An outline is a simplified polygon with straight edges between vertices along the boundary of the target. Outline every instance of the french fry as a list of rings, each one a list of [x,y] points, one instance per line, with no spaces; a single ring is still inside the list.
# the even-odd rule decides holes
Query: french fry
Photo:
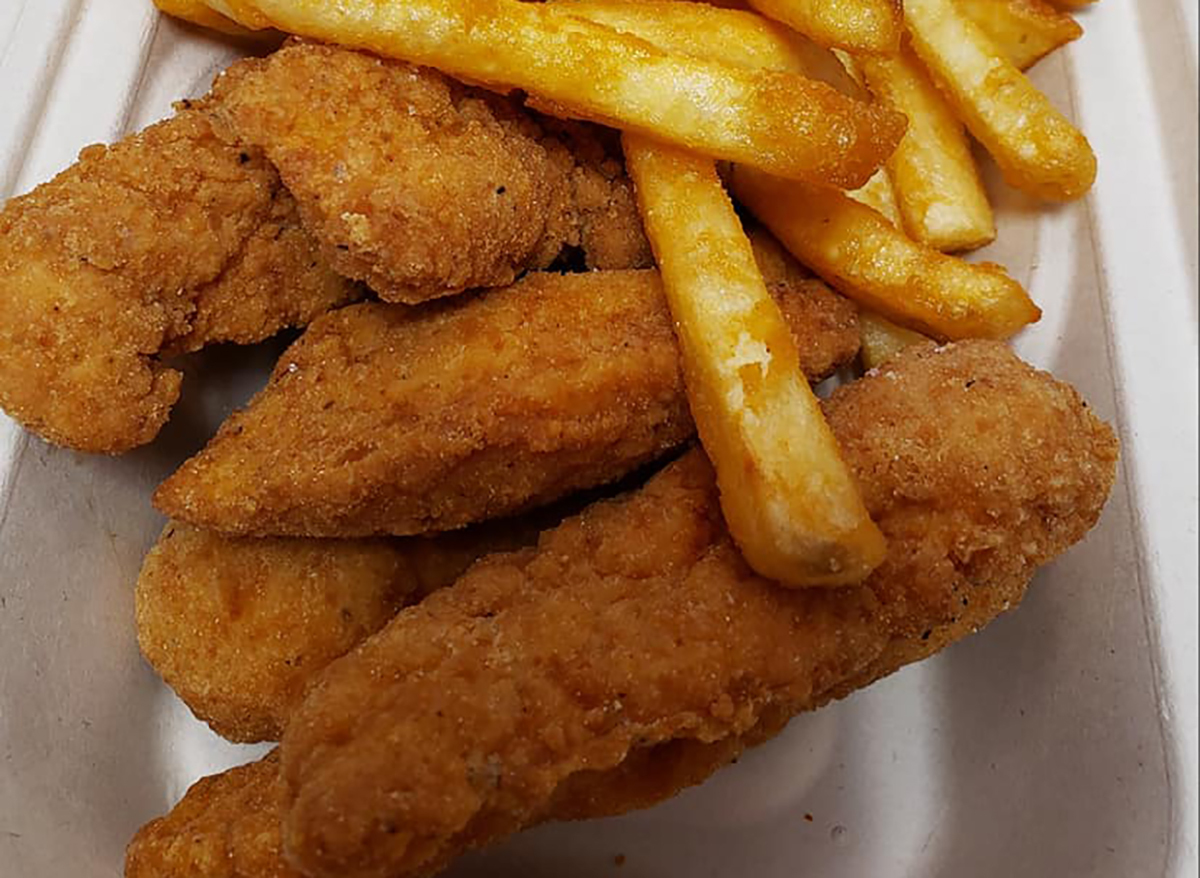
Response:
[[[846,296],[904,326],[944,339],[978,337],[1003,339],[1041,316],[1023,288],[999,266],[985,263],[971,264],[911,240],[878,213],[834,189],[783,180],[740,165],[732,173],[733,194],[801,261]]]
[[[748,563],[760,574],[792,586],[841,585],[862,581],[884,557],[885,541],[868,514],[815,397],[799,369],[795,345],[757,267],[751,246],[710,160],[626,132],[623,139],[626,158],[680,340],[688,396],[702,442],[716,469],[725,519]]]
[[[1069,15],[1042,0],[955,0],[960,10],[986,34],[1017,68],[1025,70],[1052,51],[1082,36],[1083,28]]]
[[[1096,2],[1096,0],[1053,0],[1053,4],[1061,8],[1077,10],[1086,8]]]
[[[158,9],[171,16],[210,29],[233,36],[245,36],[251,34],[251,30],[246,28],[222,14],[212,9],[200,0],[153,0]]]
[[[907,347],[929,340],[926,336],[898,325],[871,311],[864,310],[859,313],[859,322],[861,341],[860,358],[864,367],[869,370],[876,368],[892,356]]]
[[[865,185],[856,190],[847,191],[847,195],[853,199],[877,211],[895,226],[899,228],[902,222],[899,210],[893,181],[886,168],[881,168]]]
[[[213,10],[249,29],[258,30],[269,28],[271,24],[263,14],[255,8],[253,0],[204,0]]]
[[[724,62],[753,70],[773,70],[793,73],[824,82],[852,97],[865,98],[866,94],[832,53],[784,25],[749,11],[723,8],[688,0],[561,0],[561,6],[572,14],[640,38],[665,51]]]
[[[426,65],[470,81],[504,89],[521,88],[567,115],[651,135],[713,157],[761,167],[784,176],[814,179],[852,188],[862,185],[895,147],[906,125],[903,117],[889,109],[848,98],[829,86],[791,73],[751,71],[714,61],[666,53],[643,40],[579,18],[557,4],[521,2],[517,0],[407,0],[393,3],[376,0],[240,0],[266,21],[281,30]]]
[[[822,45],[869,52],[893,52],[899,45],[903,19],[900,0],[798,0],[749,0],[749,5],[766,16],[781,22]]]
[[[980,247],[995,239],[994,218],[962,125],[917,58],[906,46],[895,55],[860,56],[858,64],[872,93],[909,118],[909,129],[886,165],[894,183],[903,229],[915,240],[942,251],[962,251]]]
[[[990,151],[1009,184],[1032,195],[1051,200],[1071,200],[1086,194],[1096,176],[1096,160],[1088,141],[1004,55],[976,24],[959,12],[953,0],[905,0],[905,15],[914,48],[973,135]]]

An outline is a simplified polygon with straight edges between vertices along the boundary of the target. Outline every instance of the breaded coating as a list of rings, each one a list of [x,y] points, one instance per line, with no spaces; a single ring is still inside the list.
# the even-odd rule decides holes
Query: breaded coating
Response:
[[[1117,445],[1108,430],[1088,414],[1073,390],[1025,367],[997,345],[964,343],[948,349],[912,352],[889,365],[889,371],[838,392],[826,410],[879,516],[897,521],[887,567],[865,589],[795,593],[764,585],[731,556],[729,541],[713,518],[717,505],[705,460],[695,451],[638,494],[593,508],[547,537],[539,550],[484,562],[457,587],[446,592],[441,610],[408,625],[439,628],[437,641],[425,641],[421,661],[438,660],[452,619],[499,664],[459,665],[465,686],[497,672],[515,681],[494,695],[480,684],[475,714],[492,707],[499,715],[490,724],[519,726],[513,737],[536,736],[536,719],[520,709],[546,685],[560,690],[578,678],[588,683],[585,702],[555,715],[546,735],[559,758],[578,756],[579,743],[596,735],[628,735],[625,704],[636,696],[645,710],[664,704],[660,724],[646,741],[633,741],[615,766],[576,770],[553,785],[536,820],[598,817],[647,806],[703,779],[743,750],[776,734],[794,712],[846,694],[981,627],[1021,597],[1033,567],[1079,538],[1094,522],[1112,479]],[[198,783],[172,813],[141,830],[129,849],[127,878],[256,878],[260,875],[298,876],[280,860],[279,801],[252,790],[273,785],[275,756],[266,767],[236,770]],[[857,602],[868,611],[869,640],[853,639],[863,653],[839,661],[855,671],[839,680],[827,673],[805,701],[774,698],[757,707],[749,697],[764,648],[799,656],[798,669],[836,665],[843,642],[835,632],[818,631],[815,640],[762,641],[770,632],[756,624],[750,643],[742,642],[742,616],[773,598],[785,604],[785,618],[809,603]],[[578,624],[578,641],[598,650],[576,674],[571,655],[555,657],[542,673],[559,682],[522,690],[518,684],[531,679],[523,641],[507,647],[498,638],[516,633],[509,615],[534,612],[520,594],[534,571],[547,575],[532,603],[542,605],[546,637],[557,644]],[[454,759],[436,761],[413,777],[445,771],[457,796],[466,784],[480,800],[514,769],[510,763],[474,756],[468,743]],[[974,581],[926,553],[916,554],[933,566],[931,585],[904,559],[921,537],[903,522],[923,515],[941,545],[989,545],[978,558],[967,558]],[[979,433],[955,434],[939,428],[944,415],[962,427],[975,414],[1007,410],[1026,419],[979,444]],[[631,584],[628,603],[596,613],[590,604],[604,605],[610,586],[593,602],[586,593],[596,579],[615,579],[623,573],[644,578],[649,601]],[[736,662],[715,666],[722,682],[735,684],[707,703],[696,657],[725,650]],[[958,516],[964,480],[1001,505],[999,518]],[[1019,442],[1036,487],[985,475],[1012,465],[1010,441]],[[339,723],[322,716],[321,730],[352,725],[354,716],[386,706],[389,687],[381,683]],[[243,801],[252,796],[274,810],[259,833],[245,832]],[[611,654],[619,663],[610,674],[624,699],[597,696],[595,677]],[[705,742],[694,729],[721,719],[747,729]],[[694,601],[717,587],[720,576],[730,603],[717,612]],[[420,737],[419,754],[447,755],[437,733]],[[404,808],[441,808],[438,796],[425,801],[408,791]],[[652,636],[637,639],[639,616],[654,607]],[[687,701],[700,706],[692,720],[666,714]],[[424,704],[411,710],[416,726],[440,720],[426,714]],[[1046,513],[1026,531],[1016,530],[1024,513]],[[583,721],[579,739],[567,736],[570,719]],[[351,759],[354,751],[334,748],[337,760]],[[481,844],[484,834],[455,843]],[[543,768],[541,792],[552,785]],[[556,549],[576,553],[553,559]]]
[[[279,739],[290,715],[319,671],[387,623],[400,608],[452,582],[478,558],[492,552],[516,549],[537,540],[535,522],[505,521],[429,538],[337,540],[230,538],[170,522],[145,560],[135,591],[138,641],[145,658],[198,717],[226,739],[240,743]]]
[[[618,131],[590,124],[561,120],[533,113],[533,116],[547,133],[544,143],[553,151],[555,140],[566,147],[575,162],[570,177],[572,210],[569,231],[566,235],[568,247],[578,249],[584,268],[592,270],[616,270],[654,267],[654,258],[641,218],[631,178],[627,175]]]
[[[185,463],[154,495],[157,507],[174,519],[230,534],[344,537],[443,531],[544,504],[577,489],[611,482],[685,442],[695,431],[685,397],[676,338],[656,271],[535,274],[508,288],[415,310],[368,302],[320,318],[281,358],[267,387],[241,412],[232,416],[202,452]],[[858,339],[854,307],[815,282],[774,289],[795,332],[805,372],[817,378],[856,355]]]
[[[596,505],[543,536],[537,548],[485,558],[449,588],[404,611],[352,653],[330,665],[290,723],[282,745],[284,849],[291,865],[313,878],[395,878],[432,873],[463,852],[555,815],[556,799],[577,773],[612,771],[645,748],[690,741],[708,744],[748,736],[851,685],[858,685],[927,650],[910,644],[936,630],[958,635],[1019,601],[1035,569],[1082,537],[1098,517],[1116,471],[1117,441],[1072,389],[1022,363],[1000,344],[973,342],[902,353],[883,372],[844,388],[827,404],[827,413],[874,517],[889,541],[888,558],[861,588],[789,591],[756,576],[739,556],[721,520],[711,468],[699,450],[690,453],[629,497]]]
[[[277,749],[261,760],[198,781],[170,813],[143,826],[126,849],[125,878],[302,878],[301,874],[288,867],[281,856],[279,812],[278,759]]]
[[[161,364],[159,357],[221,341],[256,342],[287,326],[300,324],[358,295],[356,286],[335,275],[319,256],[314,241],[300,228],[296,206],[261,153],[226,142],[213,130],[210,102],[184,103],[176,116],[111,146],[88,146],[77,163],[29,194],[10,200],[0,214],[0,407],[22,424],[52,442],[85,451],[117,453],[151,441],[166,420],[180,390],[181,374]]]
[[[385,300],[412,304],[474,288],[508,285],[527,269],[548,268],[568,245],[596,249],[589,266],[611,268],[647,267],[652,261],[622,167],[606,176],[604,155],[578,162],[564,141],[548,132],[515,100],[461,84],[436,71],[337,47],[294,41],[266,59],[243,61],[215,84],[222,116],[243,141],[262,147],[297,200],[306,226],[321,243],[324,256],[344,275],[365,281]],[[574,126],[578,138],[593,146],[584,126]],[[632,238],[643,247],[623,247]]]

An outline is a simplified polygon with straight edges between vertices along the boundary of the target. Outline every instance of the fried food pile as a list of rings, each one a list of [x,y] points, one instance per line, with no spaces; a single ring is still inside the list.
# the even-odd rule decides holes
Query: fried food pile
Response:
[[[579,254],[585,266],[618,269],[647,267],[653,263],[622,164],[596,128],[540,118],[511,99],[459,85],[435,71],[314,45],[287,46],[267,60],[240,61],[224,74],[206,99],[180,103],[176,116],[110,147],[88,147],[76,165],[0,210],[0,408],[54,443],[84,451],[118,453],[154,440],[179,396],[182,375],[163,361],[217,342],[254,343],[367,294],[354,279],[366,279],[383,298],[412,303],[473,287],[506,285],[520,272]]]
[[[232,742],[280,742],[267,758],[198,782],[170,813],[145,825],[127,848],[129,878],[398,878],[436,874],[461,855],[547,821],[596,818],[650,806],[707,777],[808,712],[942,650],[1020,603],[1038,568],[1080,541],[1098,520],[1115,478],[1118,441],[1072,388],[1020,361],[1003,343],[1042,312],[1003,267],[953,256],[996,235],[966,132],[992,152],[1013,185],[1048,199],[1078,198],[1096,172],[1090,146],[1019,71],[1079,33],[1074,20],[1033,0],[753,1],[754,12],[662,0],[319,2],[315,0],[162,0],[165,11],[231,33],[277,28],[291,34],[274,53],[237,62],[171,118],[110,147],[88,147],[76,165],[0,210],[0,406],[37,434],[72,449],[115,454],[154,440],[181,391],[170,358],[220,342],[256,343],[286,328],[301,329],[260,392],[154,492],[153,502],[169,519],[136,581],[136,635],[145,658],[201,721]],[[837,374],[831,396],[812,385]]]
[[[649,805],[707,777],[749,746],[775,734],[790,716],[850,693],[977,630],[1020,601],[1036,568],[1078,541],[1096,521],[1115,475],[1116,441],[1071,388],[1025,365],[995,342],[909,348],[880,371],[836,392],[824,409],[890,548],[886,560],[862,586],[846,589],[786,589],[752,574],[722,522],[711,467],[700,450],[690,450],[635,491],[597,503],[541,535],[536,546],[484,558],[325,668],[289,721],[278,756],[197,785],[172,814],[147,826],[130,847],[128,875],[424,875],[443,867],[461,853],[542,821],[602,816]],[[252,833],[242,801],[256,796],[281,820]],[[186,633],[190,613],[180,606],[174,626]],[[288,585],[280,581],[275,600],[286,603]]]

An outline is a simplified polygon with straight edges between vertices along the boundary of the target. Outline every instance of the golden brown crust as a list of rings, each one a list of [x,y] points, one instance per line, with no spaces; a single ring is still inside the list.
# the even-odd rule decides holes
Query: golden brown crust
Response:
[[[509,285],[526,269],[547,268],[566,246],[582,246],[591,267],[632,268],[650,265],[640,221],[621,165],[601,156],[590,161],[572,154],[593,141],[588,126],[572,126],[569,139],[551,135],[515,100],[465,86],[433,70],[331,46],[294,41],[267,59],[242,62],[216,84],[221,114],[242,139],[263,148],[298,201],[306,226],[321,243],[324,255],[342,274],[365,281],[385,300],[412,304],[473,288]]]
[[[182,107],[177,115],[111,147],[93,146],[82,151],[79,162],[27,195],[10,200],[0,215],[0,403],[10,415],[51,441],[81,450],[116,453],[150,441],[166,420],[179,392],[181,375],[158,362],[159,354],[196,349],[211,341],[256,341],[287,325],[302,323],[355,295],[353,286],[335,276],[316,256],[311,240],[299,230],[293,202],[262,155],[223,141],[214,131],[207,101]]]
[[[201,721],[232,742],[279,740],[289,717],[320,670],[387,623],[401,607],[453,582],[474,560],[490,552],[515,549],[537,539],[533,522],[503,522],[428,538],[341,540],[231,538],[170,522],[144,561],[136,592],[136,617],[139,645],[147,660]]]
[[[155,504],[173,518],[228,533],[327,536],[399,535],[451,529],[547,502],[576,489],[613,481],[684,442],[693,432],[678,361],[678,349],[656,272],[533,273],[513,287],[410,312],[383,304],[360,304],[323,317],[282,357],[268,386],[245,411],[231,417],[210,444],[157,490]],[[854,356],[858,343],[853,307],[820,286],[777,287],[785,313],[796,322],[803,367],[823,371]]]
[[[976,630],[1021,598],[1032,569],[1080,538],[1096,519],[1113,477],[1116,440],[1082,405],[1073,390],[1027,367],[994,343],[978,343],[902,354],[887,371],[839,391],[826,408],[891,544],[889,562],[864,589],[813,593],[760,586],[726,550],[706,465],[694,452],[633,496],[594,507],[545,538],[540,549],[483,562],[454,589],[412,611],[333,673],[290,742],[293,773],[318,787],[292,820],[323,804],[328,814],[302,827],[302,834],[345,841],[340,834],[369,828],[358,797],[383,793],[374,777],[337,799],[341,770],[358,774],[400,738],[377,738],[376,722],[356,714],[390,710],[409,715],[392,733],[419,732],[427,723],[445,729],[457,715],[423,712],[437,697],[434,685],[417,686],[431,701],[387,705],[393,686],[409,691],[409,677],[358,680],[362,701],[339,718],[335,705],[354,696],[345,686],[376,660],[394,670],[430,663],[435,682],[461,685],[465,705],[485,735],[517,722],[522,731],[497,749],[498,760],[480,759],[436,759],[447,750],[440,734],[419,735],[411,758],[431,762],[401,776],[444,783],[435,796],[402,796],[403,807],[421,811],[448,809],[463,790],[492,807],[513,808],[488,821],[475,815],[431,856],[439,863],[526,820],[593,818],[647,806],[703,779],[748,747],[775,734],[795,711],[819,706]],[[270,790],[277,765],[240,770],[199,783],[173,812],[140,832],[130,851],[131,878],[294,876],[281,860],[280,802],[254,790]],[[644,709],[659,722],[621,757],[601,747],[603,759],[534,790],[537,801],[501,801],[523,739],[548,740],[561,759],[575,760],[601,736],[629,738],[630,714]],[[846,615],[850,629],[870,632],[866,639],[827,629],[817,611],[811,638],[768,639],[777,628],[808,624],[802,615],[759,618],[764,604],[810,602],[868,608],[867,618]],[[744,704],[760,673],[792,657],[801,678],[780,693],[811,693],[795,702],[774,692],[757,704]],[[941,546],[989,545],[957,568],[920,548],[919,515]],[[982,495],[1004,505],[999,516],[972,520],[973,494],[959,494],[961,474],[970,472]],[[553,707],[543,736],[537,695],[544,690],[559,700],[585,699],[568,712]],[[464,643],[496,660],[496,665],[441,657]],[[723,589],[735,599],[732,610],[712,616],[707,596]],[[593,687],[607,676],[622,687],[621,710]],[[1030,469],[1032,488],[1009,478],[1013,453]],[[702,671],[717,672],[724,697],[709,700]],[[246,798],[257,797],[271,817],[247,816]],[[482,685],[493,672],[522,682],[498,688]],[[613,581],[629,578],[624,603],[612,603]],[[1020,502],[1040,512],[1032,521],[1008,505]],[[540,620],[526,640],[518,623],[520,617]],[[558,648],[588,647],[581,663]],[[1024,424],[991,421],[1004,412],[1020,416]],[[538,649],[550,659],[539,668],[527,653]],[[581,723],[586,735],[574,739],[565,732]],[[235,871],[231,863],[255,863],[257,870]],[[377,874],[418,874],[417,867]],[[972,571],[970,581],[945,570]],[[940,429],[946,418],[959,433]]]
[[[282,856],[279,827],[278,750],[261,760],[203,779],[194,784],[170,813],[143,826],[131,841],[126,852],[125,878],[302,878],[301,874],[288,867]]]
[[[849,683],[861,685],[921,654],[926,630],[960,637],[965,613],[978,625],[1019,600],[1035,568],[1077,541],[1096,520],[1114,476],[1116,442],[1070,389],[1027,367],[997,343],[970,343],[900,354],[886,371],[840,391],[826,410],[890,549],[887,562],[859,589],[788,591],[755,577],[735,551],[720,520],[710,468],[700,452],[692,452],[626,499],[599,504],[543,536],[538,548],[478,562],[455,586],[406,611],[354,652],[330,666],[289,726],[283,745],[285,847],[292,861],[314,876],[393,876],[434,871],[462,852],[552,815],[556,792],[578,772],[614,769],[642,748],[678,741],[711,743],[753,734],[760,722],[819,703]],[[656,788],[669,793],[674,778],[696,779],[685,769]]]

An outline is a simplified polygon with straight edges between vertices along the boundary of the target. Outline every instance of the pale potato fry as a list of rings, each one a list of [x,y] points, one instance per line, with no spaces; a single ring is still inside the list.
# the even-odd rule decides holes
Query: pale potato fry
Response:
[[[955,0],[961,11],[985,32],[1017,68],[1025,70],[1052,51],[1082,36],[1084,30],[1071,16],[1041,0]]]
[[[778,20],[822,45],[871,52],[892,52],[898,47],[902,30],[901,0],[749,0],[749,5],[768,17]]]
[[[1009,184],[1032,195],[1051,200],[1069,200],[1083,196],[1091,186],[1096,174],[1096,160],[1088,141],[1006,57],[978,26],[960,12],[952,0],[905,0],[905,15],[914,48],[973,135],[990,151]]]
[[[848,55],[821,47],[783,25],[750,12],[720,8],[689,0],[561,0],[573,14],[639,37],[667,51],[722,61],[751,69],[769,69],[793,72],[829,83],[843,93],[865,99],[867,94]],[[892,183],[886,170],[881,168],[861,187],[849,192],[850,196],[881,212],[898,226],[901,222]],[[713,40],[714,33],[721,33],[721,40]]]
[[[1003,339],[1041,316],[1023,288],[999,266],[985,263],[971,264],[911,240],[878,213],[834,189],[783,180],[750,168],[736,167],[731,177],[734,194],[803,263],[848,297],[900,324],[945,340],[978,337]]]
[[[782,24],[749,11],[721,8],[689,0],[562,0],[562,6],[572,14],[638,37],[665,51],[720,61],[754,70],[774,70],[793,73],[824,82],[852,97],[865,98],[865,93],[830,50],[819,45]]]
[[[893,180],[886,168],[881,168],[863,187],[846,192],[851,198],[877,211],[899,229],[902,223]]]
[[[235,36],[250,35],[252,31],[214,10],[200,0],[153,0],[158,9],[169,15],[212,30]]]
[[[861,581],[883,559],[885,540],[871,520],[812,391],[799,368],[795,345],[757,267],[751,246],[710,160],[626,132],[623,140],[626,158],[680,340],[689,401],[703,445],[716,469],[724,518],[749,564],[760,574],[793,586],[842,585]]]
[[[270,23],[264,15],[256,9],[252,0],[204,0],[212,9],[226,17],[235,21],[250,29],[258,30],[271,27]]]
[[[871,311],[864,310],[859,313],[859,321],[861,341],[860,356],[863,366],[868,370],[876,368],[892,356],[907,347],[929,340],[927,336],[909,329],[902,327]]]
[[[893,345],[901,338],[900,333],[917,338],[925,338],[919,334],[895,325],[867,309],[860,309],[860,336],[861,340],[860,355],[864,363],[875,361],[884,350],[894,350]],[[862,188],[845,193],[852,199],[875,210],[897,228],[903,228],[892,179],[886,168],[877,172]],[[895,334],[887,335],[884,325],[895,329]]]
[[[912,51],[906,46],[896,55],[861,56],[857,62],[869,88],[877,97],[909,118],[909,129],[886,165],[893,179],[903,229],[915,240],[942,251],[960,251],[978,248],[995,239],[995,221],[962,125]]]
[[[862,185],[882,163],[903,134],[904,118],[888,109],[849,98],[824,83],[777,71],[751,71],[714,61],[667,53],[636,37],[579,18],[557,4],[520,2],[516,0],[408,0],[399,4],[369,0],[251,0],[255,11],[282,30],[421,64],[491,87],[522,88],[563,114],[652,135],[714,157],[761,167],[784,176],[822,180],[852,188]]]

